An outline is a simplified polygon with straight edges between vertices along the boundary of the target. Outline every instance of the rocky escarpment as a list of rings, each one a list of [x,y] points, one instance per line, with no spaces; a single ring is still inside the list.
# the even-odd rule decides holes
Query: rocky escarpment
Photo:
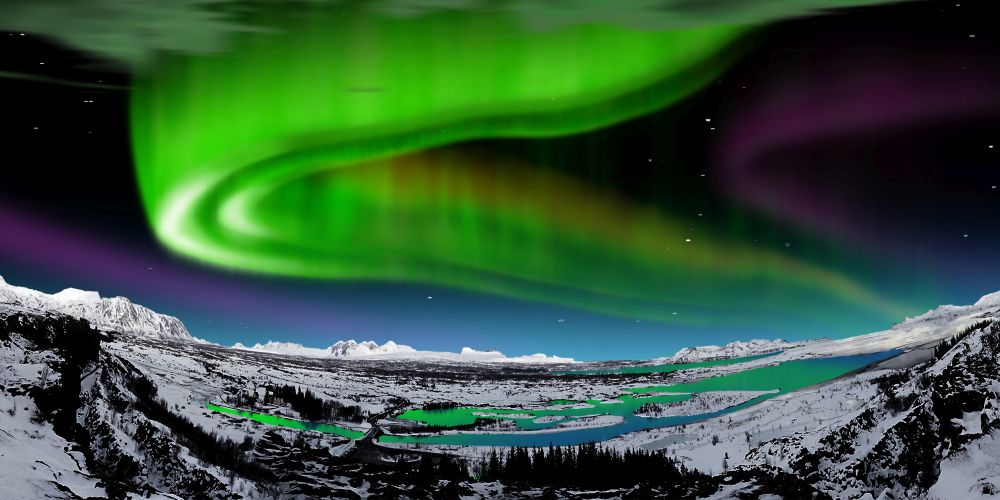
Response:
[[[52,479],[44,483],[62,494],[72,496],[80,489],[122,499],[129,493],[170,492],[191,498],[240,498],[254,495],[257,490],[253,481],[243,481],[235,491],[228,471],[239,471],[246,477],[262,473],[243,458],[250,451],[232,442],[207,433],[169,410],[163,400],[157,397],[156,388],[133,365],[101,349],[102,341],[110,339],[109,334],[92,328],[87,321],[62,314],[37,314],[16,313],[0,317],[0,341],[7,357],[16,361],[5,378],[1,396],[15,403],[7,412],[13,422],[5,425],[5,445],[15,447],[20,439],[18,422],[20,398],[28,397],[34,404],[28,427],[24,431],[29,450],[37,453],[37,458],[21,457],[51,470]],[[51,467],[54,443],[66,442],[65,453],[74,459],[74,466],[66,472]],[[14,490],[8,492],[12,498],[42,496],[46,488],[36,484],[34,493]],[[18,378],[18,365],[33,368]]]
[[[242,498],[253,495],[257,489],[251,481],[235,484],[235,472],[256,479],[269,479],[271,474],[249,460],[249,445],[242,446],[204,431],[181,416],[171,412],[164,401],[158,397],[157,388],[137,369],[125,360],[104,354],[93,383],[84,395],[85,403],[80,411],[82,423],[89,431],[86,444],[91,451],[91,469],[105,478],[109,492],[120,494],[131,491],[166,491],[186,497],[219,498]]]
[[[887,494],[894,498],[924,496],[938,483],[943,462],[959,458],[977,448],[980,440],[989,438],[991,431],[1000,425],[1000,322],[990,313],[936,350],[934,358],[924,364],[875,379],[879,395],[849,418],[814,433],[791,436],[763,443],[746,456],[750,462],[759,464],[780,463],[789,471],[836,497],[858,498],[868,493],[874,497]],[[979,491],[991,491],[994,484],[968,485]]]

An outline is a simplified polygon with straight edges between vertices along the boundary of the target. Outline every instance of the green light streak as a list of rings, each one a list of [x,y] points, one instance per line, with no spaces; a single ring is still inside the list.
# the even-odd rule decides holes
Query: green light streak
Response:
[[[308,13],[261,15],[252,22],[274,30],[238,36],[231,54],[167,56],[148,77],[138,82],[132,98],[132,133],[141,195],[156,236],[173,251],[217,266],[263,273],[322,279],[359,279],[432,283],[646,319],[716,324],[724,307],[730,320],[757,327],[812,310],[817,302],[894,318],[900,309],[835,273],[713,234],[712,229],[644,207],[546,170],[495,157],[483,158],[456,148],[427,150],[470,139],[493,137],[547,137],[591,130],[647,113],[682,99],[714,79],[736,57],[731,45],[747,28],[722,25],[672,31],[634,31],[608,24],[588,24],[543,31],[525,29],[510,13],[487,11],[436,12],[415,18],[392,18],[355,6],[313,6]],[[692,227],[698,227],[698,242],[685,243]]]

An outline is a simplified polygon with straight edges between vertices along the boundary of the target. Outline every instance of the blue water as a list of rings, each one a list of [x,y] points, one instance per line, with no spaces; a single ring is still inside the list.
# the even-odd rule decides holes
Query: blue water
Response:
[[[659,428],[691,424],[725,415],[755,405],[789,391],[775,387],[779,392],[766,394],[745,402],[719,411],[694,415],[652,418],[636,416],[632,414],[625,415],[622,423],[610,426],[588,428],[573,430],[544,432],[480,433],[461,432],[449,434],[425,435],[384,435],[379,440],[383,442],[395,442],[473,446],[494,446],[503,447],[516,446],[529,447],[570,446],[584,443],[605,441],[631,432]],[[788,362],[792,363],[829,364],[833,363],[844,366],[843,374],[901,354],[901,350],[892,350],[878,353],[828,358],[819,358]],[[801,387],[800,384],[789,384]]]

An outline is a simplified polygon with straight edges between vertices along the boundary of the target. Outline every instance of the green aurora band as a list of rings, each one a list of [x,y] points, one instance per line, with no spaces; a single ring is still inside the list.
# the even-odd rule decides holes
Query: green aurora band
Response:
[[[898,316],[901,310],[847,277],[770,250],[748,245],[688,219],[672,216],[539,166],[470,151],[455,143],[482,138],[543,138],[594,130],[659,109],[686,97],[716,78],[737,55],[734,47],[748,28],[726,24],[671,31],[637,31],[609,24],[588,24],[543,31],[526,29],[509,14],[478,11],[442,11],[411,18],[384,16],[355,5],[326,6],[308,12],[259,14],[252,22],[273,30],[241,34],[228,54],[165,56],[151,73],[137,79],[131,103],[133,142],[141,196],[155,234],[172,251],[222,267],[296,277],[423,282],[565,305],[636,318],[704,324],[726,321],[762,325],[814,309],[864,311],[881,318]],[[693,227],[699,228],[697,241],[685,242]]]

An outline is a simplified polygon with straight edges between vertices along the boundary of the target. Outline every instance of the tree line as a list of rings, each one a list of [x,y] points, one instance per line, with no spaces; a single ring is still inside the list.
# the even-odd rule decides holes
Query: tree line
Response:
[[[491,481],[496,480],[550,486],[565,486],[603,488],[626,487],[644,483],[660,483],[680,486],[707,482],[711,477],[697,471],[687,469],[684,465],[669,457],[663,450],[651,451],[632,449],[621,451],[590,443],[572,447],[535,448],[515,447],[503,452],[494,450],[478,464],[480,481]]]
[[[338,401],[325,399],[315,395],[308,387],[303,391],[300,387],[284,384],[286,385],[266,385],[267,390],[263,403],[270,404],[284,403],[289,405],[304,419],[317,421],[326,420],[338,420],[354,422],[363,422],[367,415],[359,405],[344,405]]]
[[[950,338],[940,341],[934,349],[933,354],[934,361],[935,360],[941,359],[948,351],[962,340],[972,333],[988,326],[994,322],[991,318],[987,320],[981,321],[969,326]]]

